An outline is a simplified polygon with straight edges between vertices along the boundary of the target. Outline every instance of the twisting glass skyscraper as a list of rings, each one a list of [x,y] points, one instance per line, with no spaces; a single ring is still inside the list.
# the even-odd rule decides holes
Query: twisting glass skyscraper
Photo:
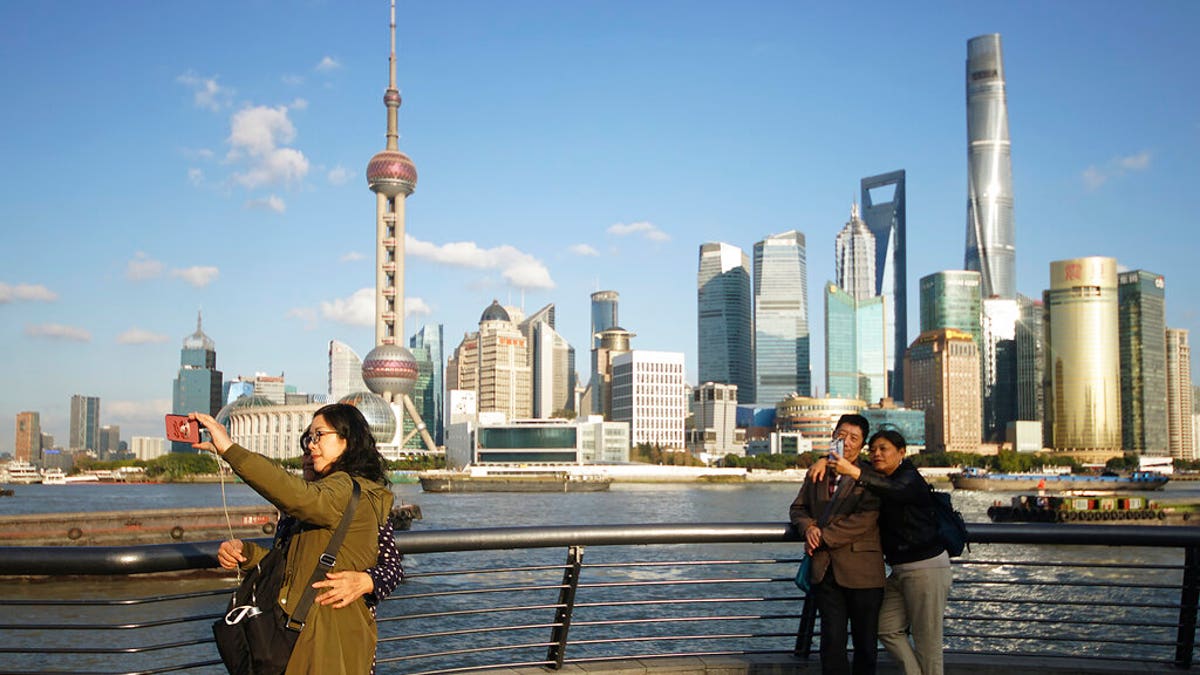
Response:
[[[811,395],[810,343],[808,322],[806,252],[804,234],[794,230],[769,236],[754,245],[754,282],[756,403],[772,405],[794,394]]]
[[[1005,81],[1000,34],[989,34],[968,40],[968,57],[966,67],[968,151],[968,214],[965,268],[982,274],[982,297],[1015,298],[1015,256],[1011,156],[1011,150],[1007,114]]]
[[[903,357],[909,343],[907,335],[906,212],[905,170],[899,170],[864,178],[860,182],[863,219],[875,238],[875,295],[884,296],[885,314],[885,329],[892,338],[891,347],[892,362],[889,366],[889,394],[896,400],[903,400]]]
[[[753,323],[752,318],[749,259],[740,248],[726,243],[707,243],[700,246],[698,280],[698,366],[700,382],[712,382],[738,385],[738,403],[755,403]]]

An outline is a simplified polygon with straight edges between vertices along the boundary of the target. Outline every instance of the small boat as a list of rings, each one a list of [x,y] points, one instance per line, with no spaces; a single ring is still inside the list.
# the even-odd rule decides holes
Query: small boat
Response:
[[[1078,475],[1066,473],[993,473],[973,467],[967,467],[958,473],[950,474],[949,479],[956,490],[1017,491],[1034,490],[1056,492],[1091,491],[1096,492],[1112,492],[1124,490],[1145,491],[1160,490],[1171,478],[1161,473],[1146,471],[1134,471],[1127,475]]]
[[[33,465],[27,462],[19,460],[16,460],[9,463],[5,469],[3,476],[0,476],[0,482],[10,484],[35,484],[43,482],[43,477],[40,471]]]
[[[42,476],[44,485],[66,485],[67,474],[62,469],[58,468],[49,468],[43,471]]]
[[[419,477],[423,492],[595,492],[609,490],[612,480],[606,475],[577,473],[566,470],[526,469],[516,469],[472,466],[462,471],[441,470],[420,472]]]

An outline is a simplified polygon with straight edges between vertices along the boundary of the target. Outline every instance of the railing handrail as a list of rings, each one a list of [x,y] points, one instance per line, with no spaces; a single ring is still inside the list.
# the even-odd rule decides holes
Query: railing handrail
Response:
[[[509,549],[660,544],[801,542],[800,538],[788,523],[636,524],[490,528],[398,532],[395,537],[399,551],[406,554]],[[75,546],[0,547],[0,575],[117,575],[216,568],[217,541],[111,547]],[[969,542],[981,544],[1019,543],[1024,544],[1095,545],[1097,541],[1120,541],[1122,546],[1173,547],[1200,547],[1200,526],[1082,525],[1023,523],[972,523],[968,524]],[[270,540],[254,539],[261,544]]]

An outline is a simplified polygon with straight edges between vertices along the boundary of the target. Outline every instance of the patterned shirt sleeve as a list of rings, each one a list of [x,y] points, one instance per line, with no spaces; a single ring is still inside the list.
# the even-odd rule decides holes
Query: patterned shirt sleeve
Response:
[[[393,527],[390,518],[379,528],[378,557],[376,565],[364,571],[372,578],[374,585],[374,591],[364,597],[369,607],[373,607],[383,600],[387,598],[403,578],[402,557],[395,544]]]

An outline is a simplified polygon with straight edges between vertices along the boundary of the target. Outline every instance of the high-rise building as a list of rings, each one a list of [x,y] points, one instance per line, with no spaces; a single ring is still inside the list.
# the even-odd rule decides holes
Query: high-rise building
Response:
[[[247,379],[242,376],[237,376],[232,380],[224,382],[222,386],[222,401],[225,406],[244,396],[250,396],[254,395],[254,383],[252,379]]]
[[[700,246],[697,287],[698,291],[698,366],[699,380],[738,385],[739,403],[752,403],[756,400],[754,376],[754,333],[749,258],[740,248],[726,243],[705,243]]]
[[[588,386],[591,403],[590,410],[593,414],[602,414],[603,396],[597,389],[600,383],[597,378],[598,368],[598,356],[597,351],[600,346],[600,335],[604,331],[618,326],[619,292],[606,290],[596,292],[591,294],[591,333],[591,356]]]
[[[362,361],[355,351],[348,345],[338,340],[330,340],[328,350],[328,392],[330,400],[336,401],[349,394],[361,391],[366,391],[367,387],[362,376]]]
[[[40,416],[38,412],[25,411],[17,413],[15,427],[14,459],[19,461],[34,462],[41,460],[41,439]]]
[[[687,414],[688,390],[684,377],[684,353],[641,350],[634,350],[616,355],[612,361],[612,421],[630,423],[630,441],[635,447],[642,444],[674,450],[685,450],[684,425]]]
[[[691,389],[691,402],[690,407],[693,423],[689,434],[688,445],[693,454],[705,453],[720,456],[744,450],[744,437],[739,440],[736,419],[737,405],[735,385],[730,385],[707,382]]]
[[[181,351],[181,366],[174,381],[172,411],[176,414],[186,414],[190,412],[197,411],[215,415],[222,406],[222,372],[216,369],[216,359],[215,344],[202,330],[201,317],[198,312],[196,331],[184,339]],[[196,452],[188,443],[172,442],[172,452]]]
[[[966,72],[968,152],[968,203],[965,269],[981,272],[983,298],[996,297],[1015,299],[1015,259],[1011,151],[1007,114],[1006,85],[1000,34],[989,34],[968,40]]]
[[[1086,257],[1052,262],[1050,268],[1050,288],[1043,293],[1047,313],[1046,336],[1045,398],[1046,414],[1044,441],[1055,450],[1120,452],[1122,440],[1121,423],[1116,259],[1103,257]]]
[[[478,332],[467,334],[457,348],[447,367],[447,389],[474,390],[477,394],[477,412],[504,412],[508,421],[532,417],[532,381],[527,340],[510,318],[508,311],[495,300],[481,315]]]
[[[435,409],[435,383],[434,378],[435,368],[428,348],[414,345],[410,347],[418,368],[418,376],[411,393],[411,399],[422,420],[436,421]],[[419,434],[415,433],[416,424],[409,416],[397,415],[402,426],[401,431],[402,447],[407,450],[419,451],[425,448],[423,440]],[[430,429],[431,434],[435,429]]]
[[[1016,326],[1017,400],[1017,420],[1041,422],[1044,418],[1044,403],[1043,388],[1045,357],[1044,346],[1044,306],[1041,301],[1018,295],[1020,318]]]
[[[102,425],[99,430],[98,454],[103,459],[111,459],[120,449],[120,429],[119,425]]]
[[[907,335],[906,207],[905,170],[896,171],[864,178],[860,182],[863,218],[875,239],[875,294],[884,297],[885,311],[885,329],[892,338],[888,348],[893,360],[888,367],[889,396],[901,401],[903,393],[903,357],[909,343]]]
[[[771,406],[792,395],[810,395],[811,388],[810,340],[808,318],[806,248],[804,235],[800,231],[793,230],[765,237],[755,244],[753,265],[755,392],[757,402]],[[744,399],[739,389],[739,402]]]
[[[254,389],[253,394],[266,398],[277,405],[282,405],[286,403],[286,389],[285,378],[282,373],[280,376],[272,376],[258,371],[253,377]]]
[[[73,395],[70,400],[70,411],[69,448],[72,452],[83,451],[100,452],[99,439],[100,398],[96,397],[79,395]]]
[[[147,461],[155,459],[166,454],[166,439],[159,437],[133,436],[130,441],[130,451],[137,460]]]
[[[888,336],[884,329],[884,298],[879,296],[856,299],[833,283],[825,286],[825,323],[826,391],[830,397],[858,399],[874,403],[887,397],[886,375],[889,361],[887,352]]]
[[[432,398],[432,417],[422,417],[430,427],[434,440],[440,447],[444,442],[444,420],[445,384],[444,380],[445,358],[444,324],[423,325],[411,338],[408,345],[413,349],[420,348],[426,349],[431,369],[430,394]]]
[[[518,327],[529,345],[529,361],[531,368],[533,407],[533,417],[541,419],[549,418],[560,412],[574,410],[575,370],[575,350],[555,329],[553,304],[548,304],[524,320]]]
[[[1120,273],[1118,277],[1118,316],[1120,363],[1122,441],[1123,449],[1151,455],[1166,455],[1168,448],[1167,419],[1167,381],[1165,304],[1164,277],[1141,269]]]
[[[855,299],[864,299],[876,296],[876,249],[874,236],[865,223],[859,216],[857,204],[852,204],[850,218],[835,238],[835,265],[836,285]]]
[[[908,349],[905,359],[905,401],[908,408],[925,411],[925,440],[927,449],[936,452],[978,452],[982,429],[978,347],[973,337],[965,331],[943,328],[923,332]]]
[[[1008,423],[1017,420],[1017,369],[1016,326],[1020,318],[1020,310],[1016,299],[988,298],[981,302],[981,335],[983,347],[981,354],[981,388],[983,407],[983,439],[992,442],[1000,442],[1004,440]]]
[[[612,420],[613,409],[612,404],[612,363],[614,358],[619,355],[631,351],[631,339],[637,335],[618,326],[600,332],[600,345],[595,351],[597,362],[597,371],[591,391],[594,413],[600,415],[606,420]]]
[[[921,278],[919,283],[920,295],[920,329],[922,333],[934,330],[952,328],[969,333],[976,342],[977,346],[982,350],[982,329],[981,322],[982,310],[980,288],[980,273],[971,271],[948,270],[931,274]]]
[[[1199,458],[1193,433],[1191,412],[1193,408],[1192,393],[1190,347],[1188,341],[1189,330],[1166,328],[1167,385],[1167,421],[1169,450],[1172,457],[1189,461],[1193,461]]]

